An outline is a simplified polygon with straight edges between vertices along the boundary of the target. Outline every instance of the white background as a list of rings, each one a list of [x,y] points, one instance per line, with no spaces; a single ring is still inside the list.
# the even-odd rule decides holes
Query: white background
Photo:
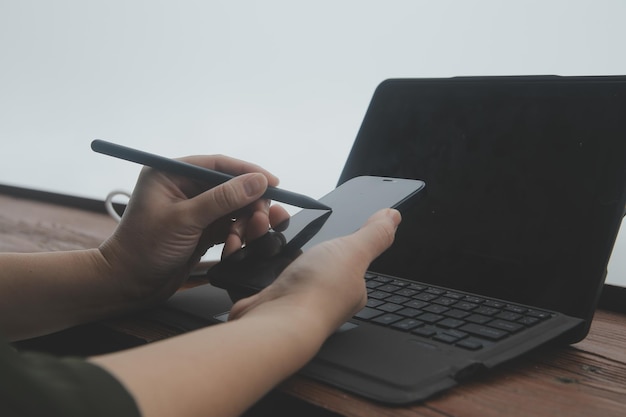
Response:
[[[534,74],[581,75],[626,74],[626,55],[622,50],[626,34],[626,2],[621,0],[503,1],[417,1],[267,1],[0,0],[0,183],[54,191],[101,199],[113,188],[132,190],[139,166],[93,153],[88,146],[92,138],[101,138],[171,157],[203,153],[221,153],[256,162],[281,177],[281,187],[319,198],[334,187],[376,85],[384,79],[399,77],[446,77],[460,75],[511,75]],[[626,237],[619,239],[610,264],[609,282],[626,282]]]

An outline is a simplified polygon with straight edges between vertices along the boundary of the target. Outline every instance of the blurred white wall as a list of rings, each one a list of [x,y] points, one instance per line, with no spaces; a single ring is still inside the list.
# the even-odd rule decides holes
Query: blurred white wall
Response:
[[[0,9],[0,183],[61,192],[101,199],[113,188],[132,189],[139,166],[93,153],[88,146],[92,138],[102,138],[169,156],[203,153],[223,153],[258,163],[281,177],[281,187],[319,197],[334,187],[376,85],[385,78],[398,77],[545,74],[570,75],[626,74],[626,55],[622,52],[626,31],[626,2],[619,0],[583,0],[368,1],[364,0],[299,2],[290,1],[110,0],[1,0]],[[626,238],[620,239],[612,260],[610,280],[626,280],[626,247]]]

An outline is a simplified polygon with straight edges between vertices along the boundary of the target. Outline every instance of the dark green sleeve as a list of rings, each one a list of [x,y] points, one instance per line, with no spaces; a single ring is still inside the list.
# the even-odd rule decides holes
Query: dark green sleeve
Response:
[[[0,335],[0,415],[22,417],[38,416],[63,417],[140,416],[136,403],[127,390],[111,375],[101,368],[84,360],[76,358],[61,358],[39,353],[19,353]]]

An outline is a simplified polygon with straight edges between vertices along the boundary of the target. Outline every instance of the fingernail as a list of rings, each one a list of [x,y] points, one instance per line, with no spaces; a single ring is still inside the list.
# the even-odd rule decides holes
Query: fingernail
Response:
[[[244,189],[246,193],[249,197],[258,195],[260,193],[265,189],[265,182],[262,175],[257,174],[255,175],[250,175],[244,183]]]

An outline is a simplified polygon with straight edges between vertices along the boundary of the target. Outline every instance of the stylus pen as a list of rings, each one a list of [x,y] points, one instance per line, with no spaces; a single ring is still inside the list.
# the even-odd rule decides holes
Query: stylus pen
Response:
[[[233,176],[227,174],[184,162],[160,156],[98,139],[92,141],[91,146],[93,151],[126,160],[155,168],[156,169],[187,177],[205,182],[211,186],[215,186],[225,182],[233,178]],[[302,208],[326,210],[331,210],[331,208],[310,197],[274,187],[269,186],[262,197]]]

